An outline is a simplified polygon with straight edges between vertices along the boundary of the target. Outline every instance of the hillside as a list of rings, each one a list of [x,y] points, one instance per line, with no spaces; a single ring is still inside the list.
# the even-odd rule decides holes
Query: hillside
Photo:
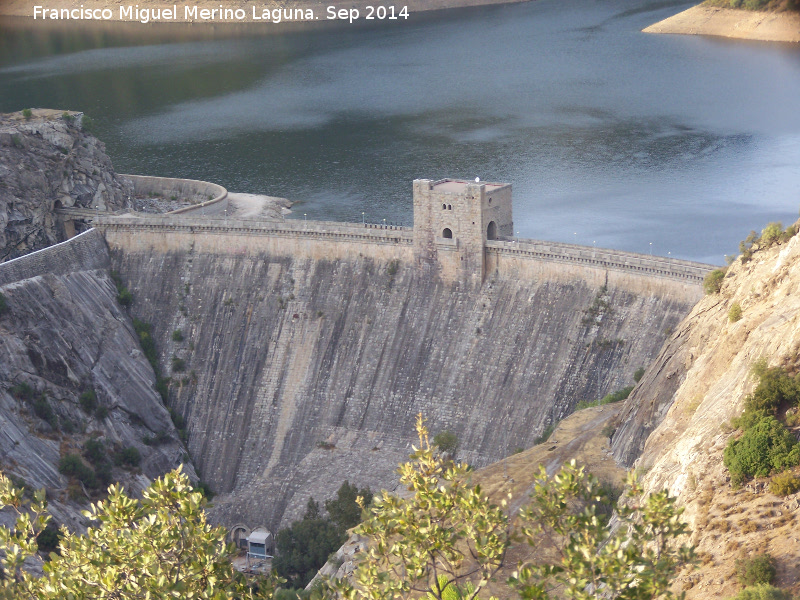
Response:
[[[735,9],[706,2],[654,24],[644,29],[644,33],[706,35],[752,40],[800,43],[800,12],[787,10],[771,11]]]

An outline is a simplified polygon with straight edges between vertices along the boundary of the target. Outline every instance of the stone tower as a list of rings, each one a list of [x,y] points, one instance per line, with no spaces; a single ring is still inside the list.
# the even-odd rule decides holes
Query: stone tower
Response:
[[[440,265],[443,276],[449,279],[466,279],[472,277],[482,283],[486,270],[485,241],[513,236],[512,201],[511,184],[474,182],[450,179],[436,181],[421,179],[413,181],[414,225],[414,242],[415,256],[418,261]]]

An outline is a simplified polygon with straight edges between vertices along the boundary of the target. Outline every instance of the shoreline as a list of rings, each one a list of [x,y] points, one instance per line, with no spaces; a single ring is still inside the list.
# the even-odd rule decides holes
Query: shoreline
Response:
[[[800,43],[800,13],[782,12],[763,12],[698,5],[652,25],[642,30],[646,33],[696,35],[706,35],[756,41]]]
[[[258,5],[248,0],[221,1],[217,0],[201,0],[177,2],[166,0],[59,0],[46,1],[20,0],[0,0],[0,17],[11,17],[21,19],[28,23],[35,22],[43,24],[138,23],[230,25],[245,24],[264,24],[272,27],[340,22],[365,23],[376,23],[395,20],[388,17],[381,17],[373,10],[371,19],[367,18],[369,6],[390,7],[389,2],[370,0],[307,0],[291,4],[290,8],[284,7],[274,0],[268,0]],[[397,13],[406,6],[409,17],[416,13],[455,8],[465,8],[519,3],[532,0],[400,0],[394,5]],[[101,18],[97,11],[98,18],[43,19],[39,17],[34,19],[34,6],[44,7],[48,12],[52,9],[57,11],[68,10],[79,14],[107,9],[112,18]],[[152,18],[144,22],[127,12],[129,6],[148,11],[175,11],[169,18]],[[224,19],[216,13],[210,18],[200,18],[200,11],[219,11],[221,6],[232,11],[241,10],[245,18]],[[305,18],[286,18],[285,11],[302,12]],[[331,6],[336,7],[336,18],[329,18]],[[280,12],[278,20],[273,20],[275,10]],[[356,19],[352,20],[354,8],[358,13]],[[401,16],[396,22],[405,22]]]

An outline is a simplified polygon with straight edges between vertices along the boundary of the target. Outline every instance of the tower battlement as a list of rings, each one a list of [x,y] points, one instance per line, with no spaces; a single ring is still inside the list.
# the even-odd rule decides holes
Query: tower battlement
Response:
[[[420,179],[413,182],[414,238],[414,252],[417,261],[441,265],[443,273],[460,278],[472,276],[482,282],[486,271],[485,242],[513,236],[512,195],[511,184],[467,181],[454,179],[431,180]]]

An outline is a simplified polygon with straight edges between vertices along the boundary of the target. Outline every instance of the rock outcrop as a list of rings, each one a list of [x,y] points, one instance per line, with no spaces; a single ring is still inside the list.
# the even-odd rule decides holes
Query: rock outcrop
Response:
[[[0,114],[0,262],[11,259],[65,240],[66,236],[53,212],[56,207],[77,207],[104,210],[116,210],[131,207],[132,184],[126,179],[115,174],[103,143],[82,129],[83,115],[79,113],[34,109],[27,120],[22,113]]]
[[[743,411],[745,397],[757,383],[750,370],[762,356],[772,365],[796,368],[800,342],[800,237],[796,236],[778,245],[756,252],[749,262],[736,261],[728,270],[719,294],[706,295],[677,328],[624,406],[614,438],[614,453],[620,462],[647,472],[643,480],[650,490],[668,488],[686,508],[686,513],[703,559],[703,567],[697,572],[683,574],[679,585],[692,598],[731,597],[736,591],[736,580],[731,575],[733,563],[742,554],[769,552],[778,560],[778,585],[800,591],[796,570],[798,526],[797,519],[800,494],[783,498],[770,494],[764,481],[751,482],[740,489],[731,488],[722,453],[734,431],[729,422]],[[741,320],[729,320],[729,309],[737,302],[742,310]]]
[[[0,469],[34,488],[47,488],[51,512],[57,521],[79,531],[85,523],[79,512],[90,499],[77,484],[58,472],[59,459],[69,453],[81,454],[83,444],[91,437],[102,440],[109,455],[134,447],[141,457],[139,466],[113,466],[112,476],[134,492],[143,489],[152,479],[184,462],[192,479],[196,476],[168,412],[155,390],[155,373],[142,352],[130,319],[116,301],[117,291],[106,270],[78,271],[66,274],[45,274],[0,286],[6,308],[0,315]],[[79,400],[81,394],[93,390],[97,408],[89,408]],[[35,254],[18,260],[34,259]]]

